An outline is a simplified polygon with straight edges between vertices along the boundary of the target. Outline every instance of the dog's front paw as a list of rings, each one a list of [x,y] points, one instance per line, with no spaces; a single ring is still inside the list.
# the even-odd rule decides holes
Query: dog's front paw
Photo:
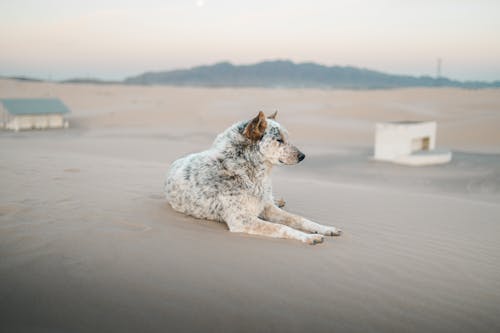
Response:
[[[319,230],[315,230],[316,233],[328,236],[339,236],[342,234],[342,230],[334,227],[332,226],[320,226],[322,227],[317,229]]]
[[[279,199],[275,200],[275,205],[280,208],[283,208],[286,204],[286,203],[282,197],[281,199]]]
[[[304,237],[303,242],[308,244],[313,245],[321,243],[325,240],[324,239],[323,235],[317,234],[308,234],[308,235]]]

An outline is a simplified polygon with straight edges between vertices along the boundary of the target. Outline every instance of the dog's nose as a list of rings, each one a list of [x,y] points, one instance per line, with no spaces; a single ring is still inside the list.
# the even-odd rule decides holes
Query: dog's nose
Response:
[[[303,160],[305,158],[305,154],[304,154],[301,152],[299,152],[298,156],[298,160],[299,162]]]

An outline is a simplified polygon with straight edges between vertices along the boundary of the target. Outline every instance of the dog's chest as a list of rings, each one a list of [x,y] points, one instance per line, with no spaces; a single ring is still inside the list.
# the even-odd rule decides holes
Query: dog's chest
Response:
[[[264,208],[266,202],[268,202],[272,196],[272,190],[270,180],[266,177],[259,178],[247,179],[244,186],[238,191],[232,193],[240,199],[236,200],[239,201],[239,205],[255,215],[260,214]]]
[[[260,215],[264,209],[265,205],[263,200],[254,196],[249,196],[245,198],[243,207],[245,207],[245,210],[251,214],[251,215],[256,216]]]

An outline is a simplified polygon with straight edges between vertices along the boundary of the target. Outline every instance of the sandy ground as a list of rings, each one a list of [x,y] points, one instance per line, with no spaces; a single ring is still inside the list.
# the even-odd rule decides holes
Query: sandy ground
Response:
[[[70,129],[14,133],[0,131],[0,332],[215,332],[228,331],[255,332],[496,332],[500,331],[500,113],[500,90],[420,89],[369,91],[222,89],[72,85],[29,83],[0,80],[0,98],[58,96],[72,109]],[[328,239],[322,245],[310,246],[293,241],[231,234],[223,224],[190,218],[174,212],[162,197],[163,176],[170,162],[182,155],[208,147],[216,134],[237,120],[249,118],[260,109],[269,112],[280,109],[279,118],[308,157],[301,165],[275,169],[275,192],[287,200],[287,209],[326,224],[342,227],[344,236]],[[454,161],[444,166],[413,168],[370,161],[375,120],[438,120],[438,145],[453,149]]]

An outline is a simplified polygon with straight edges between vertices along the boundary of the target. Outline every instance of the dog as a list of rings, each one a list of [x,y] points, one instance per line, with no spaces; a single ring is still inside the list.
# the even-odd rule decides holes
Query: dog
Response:
[[[335,236],[341,235],[341,230],[332,226],[322,225],[282,210],[274,200],[272,192],[271,172],[274,165],[292,165],[300,162],[306,157],[300,150],[289,142],[288,131],[276,121],[276,112],[267,118],[261,110],[256,117],[250,120],[236,123],[217,136],[211,148],[202,152],[192,154],[174,161],[166,175],[165,186],[165,197],[174,210],[198,218],[225,222],[231,232],[299,240],[308,244],[323,243],[324,235]]]

